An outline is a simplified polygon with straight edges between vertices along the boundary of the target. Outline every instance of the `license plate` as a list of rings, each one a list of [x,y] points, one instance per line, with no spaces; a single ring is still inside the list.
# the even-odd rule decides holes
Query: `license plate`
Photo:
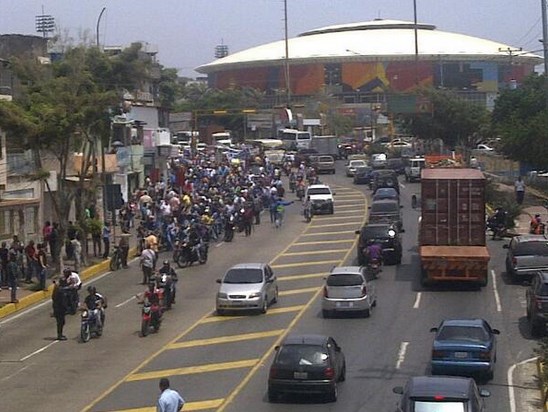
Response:
[[[305,372],[294,372],[294,378],[297,379],[306,379],[308,378],[308,374]]]
[[[468,353],[466,352],[455,352],[454,354],[455,358],[466,358],[468,357]]]
[[[340,308],[344,307],[345,308],[352,308],[353,306],[353,302],[336,302],[336,307]]]

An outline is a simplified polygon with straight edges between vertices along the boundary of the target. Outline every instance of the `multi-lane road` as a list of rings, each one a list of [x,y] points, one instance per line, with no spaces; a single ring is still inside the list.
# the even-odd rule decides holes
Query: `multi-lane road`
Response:
[[[78,342],[78,318],[68,318],[67,342],[55,342],[55,324],[50,315],[49,302],[0,322],[0,380],[3,411],[39,410],[44,411],[153,411],[158,393],[158,379],[167,376],[188,402],[184,410],[251,411],[304,411],[313,410],[364,411],[393,411],[397,400],[391,388],[404,383],[408,377],[427,373],[432,339],[429,329],[447,317],[483,317],[500,330],[497,366],[494,379],[485,386],[493,394],[487,401],[488,410],[504,412],[524,411],[531,407],[513,373],[516,364],[532,357],[535,344],[527,330],[524,313],[524,286],[508,284],[502,273],[504,266],[503,242],[489,243],[492,256],[489,285],[481,290],[445,288],[423,289],[418,282],[417,229],[418,211],[410,208],[410,197],[421,189],[419,184],[402,184],[402,201],[404,205],[404,254],[401,266],[386,266],[377,282],[378,304],[370,318],[322,319],[319,297],[324,276],[333,266],[355,264],[355,232],[366,221],[369,192],[364,186],[353,186],[339,164],[337,175],[321,177],[335,190],[335,215],[315,216],[310,225],[303,222],[298,203],[288,207],[284,227],[276,230],[265,220],[248,239],[239,235],[232,244],[214,244],[208,264],[181,270],[177,304],[166,316],[160,332],[144,338],[138,337],[140,312],[133,296],[142,289],[137,263],[133,262],[130,269],[107,274],[93,283],[110,298],[104,336],[84,344]],[[273,348],[289,333],[319,333],[333,336],[342,347],[347,359],[347,381],[340,385],[338,403],[316,403],[314,398],[290,399],[290,403],[268,404],[266,397],[266,384]],[[231,264],[254,261],[269,262],[279,279],[280,300],[264,315],[215,316],[213,309],[217,286],[215,282]]]

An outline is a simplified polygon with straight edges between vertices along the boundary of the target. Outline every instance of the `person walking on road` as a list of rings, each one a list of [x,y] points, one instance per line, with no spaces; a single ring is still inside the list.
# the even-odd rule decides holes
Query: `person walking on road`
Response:
[[[103,259],[107,259],[109,257],[110,249],[110,237],[111,233],[110,226],[108,222],[104,222],[104,225],[102,229],[102,238],[104,247],[103,258]]]
[[[161,393],[157,403],[157,412],[178,412],[182,410],[185,403],[184,399],[181,396],[177,391],[170,389],[170,381],[166,378],[160,378],[159,386]]]
[[[515,187],[516,201],[520,206],[523,202],[525,193],[525,183],[521,180],[523,179],[520,175],[516,181],[515,181],[514,185]]]
[[[9,261],[7,268],[7,282],[11,291],[10,298],[11,303],[19,303],[16,297],[18,282],[20,275],[20,268],[17,262],[17,258],[15,254],[10,254]]]
[[[53,280],[54,286],[52,294],[53,313],[56,320],[57,328],[57,340],[67,340],[66,336],[63,335],[63,329],[65,324],[66,306],[66,296],[61,286],[57,281]]]
[[[152,277],[155,265],[156,255],[149,244],[147,244],[145,249],[141,254],[140,261],[143,274],[143,280],[142,284],[148,284]]]

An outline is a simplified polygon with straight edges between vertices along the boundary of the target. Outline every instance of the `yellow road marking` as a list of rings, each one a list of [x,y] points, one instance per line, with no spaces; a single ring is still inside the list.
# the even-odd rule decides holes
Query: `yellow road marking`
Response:
[[[258,358],[238,361],[228,362],[199,365],[180,368],[160,370],[156,371],[137,373],[129,376],[126,380],[128,382],[146,380],[157,379],[168,376],[176,376],[212,372],[252,367],[260,360]]]
[[[286,253],[282,256],[296,256],[315,255],[329,253],[343,253],[347,252],[347,249],[334,249],[330,250],[318,250],[312,251],[294,252]]]
[[[346,230],[348,231],[327,232],[326,232],[306,233],[301,235],[302,237],[307,236],[313,236],[330,235],[349,234],[355,234],[355,231],[351,230]]]
[[[226,408],[230,405],[236,397],[249,382],[259,369],[266,361],[276,346],[280,344],[285,337],[295,326],[300,320],[306,311],[312,304],[320,294],[322,289],[320,288],[312,297],[304,307],[294,318],[287,328],[285,333],[280,336],[273,344],[269,350],[265,353],[257,364],[251,369],[240,383],[230,394],[224,401],[222,405],[218,408],[216,412],[224,412]],[[349,257],[352,250],[352,247],[347,253],[342,261],[343,263]],[[365,217],[363,221],[365,223]]]
[[[285,264],[272,265],[271,267],[277,269],[295,267],[315,265],[317,265],[339,263],[342,261],[340,260],[326,260],[324,261],[312,261],[295,263]]]
[[[278,308],[269,309],[265,315],[274,315],[283,313],[292,312],[298,311],[302,309],[302,305],[293,306]],[[206,318],[202,322],[203,324],[208,323],[227,321],[245,318],[248,316],[211,316]]]
[[[354,242],[354,238],[350,239],[332,240],[321,241],[317,241],[303,242],[295,243],[291,246],[297,246],[316,245],[320,245],[328,243],[330,244],[337,243],[350,243]]]
[[[356,224],[356,222],[349,222],[347,223],[338,223],[319,225],[311,225],[308,229],[332,227],[347,226],[351,225],[355,226]]]
[[[299,275],[293,275],[278,277],[278,281],[286,281],[297,280],[308,279],[312,278],[325,277],[326,276],[328,272],[324,272],[322,273],[307,274]]]
[[[223,403],[224,399],[220,397],[219,399],[215,399],[203,401],[189,402],[185,402],[184,407],[184,412],[191,411],[196,411],[212,409],[219,407]],[[114,411],[111,412],[156,412],[158,408],[154,407],[147,407],[126,409]]]
[[[337,211],[339,209],[349,209],[353,207],[355,207],[355,205],[338,205],[337,207]],[[366,209],[366,205],[364,204],[363,206],[358,209],[357,208],[354,210],[364,210]]]
[[[284,296],[291,295],[307,293],[316,292],[320,288],[316,287],[309,287],[311,288],[293,289],[294,290],[280,291],[279,294],[280,296]]]
[[[174,343],[169,345],[166,349],[179,349],[200,346],[212,345],[226,343],[230,343],[242,341],[258,339],[270,337],[277,336],[284,332],[284,329],[279,329],[263,332],[258,332],[245,334],[233,335],[211,338],[191,340],[190,341]]]

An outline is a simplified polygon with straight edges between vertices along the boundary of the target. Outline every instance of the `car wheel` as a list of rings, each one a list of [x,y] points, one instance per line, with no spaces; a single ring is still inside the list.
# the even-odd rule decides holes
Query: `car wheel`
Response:
[[[322,309],[322,314],[323,318],[329,318],[330,316],[330,311],[324,309],[323,311]]]
[[[346,363],[343,363],[343,366],[339,380],[340,382],[344,382],[346,379]]]
[[[377,305],[377,300],[375,299],[372,304],[372,307],[376,307]]]
[[[266,314],[268,309],[268,302],[266,297],[263,299],[263,303],[261,308],[260,311],[262,314]]]
[[[279,399],[279,393],[275,391],[271,390],[269,390],[268,393],[268,401],[271,403],[276,403]]]
[[[275,292],[274,296],[272,300],[272,304],[274,304],[278,302],[278,298],[279,292],[277,287],[275,290]]]
[[[216,312],[216,313],[218,316],[222,316],[226,314],[226,311],[222,309],[218,309],[217,307]]]
[[[527,308],[526,311],[526,317],[529,321],[531,318],[531,314],[529,308]]]
[[[370,308],[366,309],[362,312],[364,318],[366,318],[370,317],[370,312],[371,312]]]
[[[530,323],[531,331],[531,335],[534,337],[541,337],[543,334],[545,325],[541,322],[536,321],[532,320]]]
[[[485,375],[485,381],[487,382],[493,379],[494,377],[494,371],[492,370],[488,372]]]
[[[336,402],[338,397],[338,386],[335,382],[334,387],[328,394],[327,397],[327,402]]]

